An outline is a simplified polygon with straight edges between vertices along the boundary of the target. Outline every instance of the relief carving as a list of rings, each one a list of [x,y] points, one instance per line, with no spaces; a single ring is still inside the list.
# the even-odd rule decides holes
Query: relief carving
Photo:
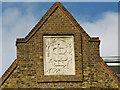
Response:
[[[74,47],[73,36],[55,36],[49,37],[51,36],[48,36],[44,37],[44,74],[47,75],[75,75],[75,67],[74,52]]]

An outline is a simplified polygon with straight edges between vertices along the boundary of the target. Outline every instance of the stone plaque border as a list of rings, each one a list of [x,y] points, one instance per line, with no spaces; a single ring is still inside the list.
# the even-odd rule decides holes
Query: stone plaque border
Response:
[[[74,52],[74,36],[73,35],[60,35],[58,36],[57,34],[56,36],[54,35],[54,36],[43,36],[43,63],[44,65],[43,66],[44,66],[44,75],[75,75],[75,52]],[[63,38],[65,38],[65,41],[66,39],[71,40],[70,44],[71,43],[71,53],[72,53],[72,55],[70,55],[67,53],[67,56],[73,58],[71,59],[72,64],[71,65],[72,65],[72,67],[69,66],[71,68],[73,68],[69,71],[66,70],[66,73],[51,73],[50,74],[48,73],[48,74],[46,74],[45,70],[46,71],[46,67],[48,67],[48,63],[46,63],[46,59],[47,57],[46,57],[46,53],[47,53],[46,48],[48,48],[46,47],[46,43],[48,43],[46,42],[46,38],[48,38],[52,40],[51,38],[55,38],[56,39],[59,40],[59,38],[64,40]],[[68,51],[69,51],[70,47],[68,47]],[[70,42],[67,42],[65,44]],[[69,39],[68,38],[69,38]],[[56,41],[57,42],[57,41]],[[54,58],[54,57],[53,57]],[[46,66],[47,65],[47,66]],[[64,70],[64,69],[63,70]],[[70,72],[71,71],[71,72]]]

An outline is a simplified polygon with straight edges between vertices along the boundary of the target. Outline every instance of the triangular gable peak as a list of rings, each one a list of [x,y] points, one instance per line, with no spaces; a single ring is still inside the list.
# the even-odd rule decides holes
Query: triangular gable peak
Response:
[[[88,41],[93,42],[97,41],[97,42],[101,41],[97,38],[90,38],[90,37],[83,29],[77,22],[73,17],[64,7],[60,2],[55,2],[55,3],[47,12],[38,23],[32,30],[25,38],[17,39],[17,43],[21,42],[24,43],[30,40],[39,29],[39,28],[43,27],[42,26],[47,20],[55,11],[56,10],[59,8],[69,19],[75,26],[82,34]],[[3,74],[1,79],[3,80],[0,82],[0,86],[2,86],[4,83],[9,77],[13,72],[14,74],[14,70],[18,71],[17,70],[17,67],[19,67],[18,60],[19,62],[19,58],[17,59],[13,62],[13,63],[4,74]],[[117,75],[113,72],[112,71],[105,63],[101,57],[97,58],[101,60],[96,62],[96,63],[100,63],[97,65],[101,64],[99,65],[104,68],[110,75],[119,85],[120,83],[118,80],[118,79]],[[40,80],[37,81],[40,83]]]
[[[84,36],[84,38],[85,36],[87,40],[92,41],[100,41],[99,38],[91,38],[84,30],[74,18],[68,11],[65,7],[64,9],[64,6],[59,2],[55,2],[53,5],[46,13],[42,18],[36,25],[29,33],[25,38],[18,38],[16,42],[16,43],[23,42],[23,43],[29,41],[27,40],[31,40],[30,39],[39,29],[39,28],[43,27],[42,26],[47,20],[55,11],[56,10],[59,8],[70,20],[75,26]]]

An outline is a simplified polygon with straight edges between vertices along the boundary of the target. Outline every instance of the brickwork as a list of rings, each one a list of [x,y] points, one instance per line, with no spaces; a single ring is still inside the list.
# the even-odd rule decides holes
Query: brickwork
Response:
[[[117,77],[113,75],[113,76],[110,75],[106,68],[100,64],[102,63],[104,64],[99,55],[99,46],[100,42],[98,38],[90,38],[87,33],[83,30],[73,18],[67,10],[58,2],[56,2],[45,15],[42,19],[28,35],[23,39],[17,39],[17,44],[16,42],[17,50],[17,58],[16,62],[17,66],[15,70],[13,70],[11,74],[4,82],[2,86],[2,88],[118,88]],[[76,75],[48,75],[50,76],[44,75],[43,52],[43,36],[45,36],[46,35],[73,35],[74,37],[75,60],[75,67]]]

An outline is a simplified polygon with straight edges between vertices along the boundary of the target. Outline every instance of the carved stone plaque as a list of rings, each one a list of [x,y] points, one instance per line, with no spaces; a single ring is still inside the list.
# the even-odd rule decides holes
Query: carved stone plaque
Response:
[[[72,36],[43,36],[44,56],[44,75],[75,75],[75,65],[74,50],[74,37]]]

